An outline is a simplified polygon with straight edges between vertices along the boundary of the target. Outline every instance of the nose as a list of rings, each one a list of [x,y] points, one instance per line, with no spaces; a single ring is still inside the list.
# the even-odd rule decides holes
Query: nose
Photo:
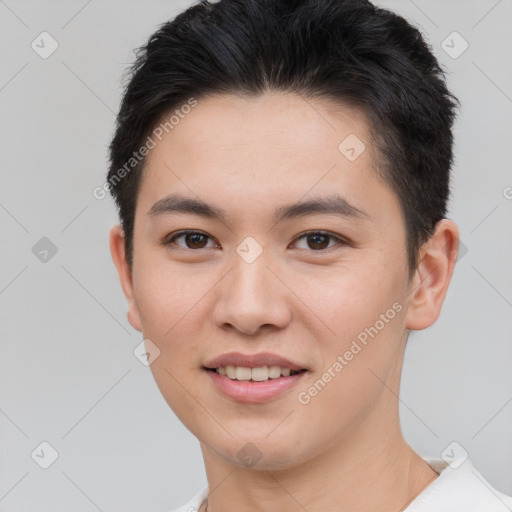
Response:
[[[253,335],[261,331],[272,330],[278,330],[286,327],[291,320],[290,299],[291,291],[284,285],[282,277],[264,255],[265,251],[255,261],[248,263],[235,253],[233,259],[233,267],[216,288],[216,300],[213,313],[213,321],[219,328],[235,330],[248,335]]]

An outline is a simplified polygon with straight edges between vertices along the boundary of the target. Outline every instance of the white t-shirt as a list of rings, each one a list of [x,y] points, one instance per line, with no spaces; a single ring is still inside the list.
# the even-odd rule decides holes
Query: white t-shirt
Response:
[[[459,465],[460,460],[454,460],[450,465],[442,460],[427,458],[423,459],[440,475],[416,497],[403,512],[512,512],[512,497],[508,496],[494,488],[485,479],[474,467],[469,459]],[[207,498],[209,487],[205,487],[193,496],[187,503],[171,512],[196,512]]]

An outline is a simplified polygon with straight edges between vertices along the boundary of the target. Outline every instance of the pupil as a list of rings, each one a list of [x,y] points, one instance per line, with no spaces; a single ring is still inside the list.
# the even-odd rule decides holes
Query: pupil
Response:
[[[200,240],[201,238],[205,239],[205,235],[199,234],[195,233],[197,234],[190,234],[186,235],[187,244],[190,245],[190,241],[192,238],[191,246],[192,244],[193,248],[199,248],[194,244],[199,243],[200,249],[201,248],[205,245],[203,243],[202,245]],[[199,238],[199,242],[198,241]]]
[[[319,238],[323,238],[324,240],[324,242],[328,239],[328,236],[326,235],[321,235],[318,234],[314,235],[310,235],[309,237],[310,239],[314,239],[317,241],[313,243],[316,244],[316,247],[311,247],[314,248],[318,248],[322,249],[326,247],[328,244],[329,243],[323,243],[323,244],[320,242],[321,247],[318,246],[318,240]]]

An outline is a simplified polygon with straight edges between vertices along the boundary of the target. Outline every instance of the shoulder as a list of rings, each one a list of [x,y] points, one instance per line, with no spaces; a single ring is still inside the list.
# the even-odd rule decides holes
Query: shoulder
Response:
[[[424,459],[434,470],[439,473],[439,477],[435,480],[418,495],[403,512],[512,512],[512,498],[493,487],[473,465],[469,460],[454,461],[449,465],[442,460]]]
[[[197,512],[202,504],[206,500],[208,493],[208,487],[204,487],[204,488],[197,492],[192,498],[183,505],[170,511],[171,512]]]

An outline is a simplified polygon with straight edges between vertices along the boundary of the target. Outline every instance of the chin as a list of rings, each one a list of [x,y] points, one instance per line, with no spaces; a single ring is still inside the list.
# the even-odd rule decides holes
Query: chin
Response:
[[[271,471],[286,470],[296,466],[307,460],[302,460],[297,450],[298,443],[295,442],[288,437],[284,439],[278,438],[271,441],[263,433],[258,437],[251,438],[246,435],[238,437],[230,441],[228,446],[215,446],[215,444],[210,444],[210,448],[220,457],[230,464],[243,468],[258,470],[267,470]]]

